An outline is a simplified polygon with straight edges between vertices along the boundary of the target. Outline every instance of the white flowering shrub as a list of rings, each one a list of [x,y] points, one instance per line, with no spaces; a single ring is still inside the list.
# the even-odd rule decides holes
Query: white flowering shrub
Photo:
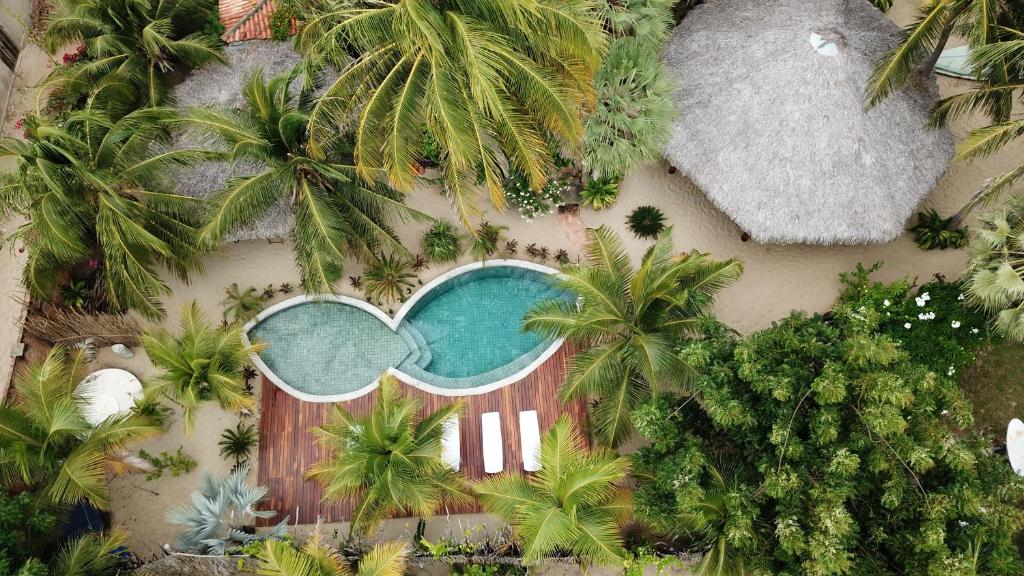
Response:
[[[562,203],[565,195],[569,190],[569,184],[562,180],[552,179],[540,190],[531,190],[525,177],[517,174],[506,179],[504,183],[504,190],[507,201],[518,209],[523,219],[531,222],[535,217],[549,214],[553,212],[556,206]]]

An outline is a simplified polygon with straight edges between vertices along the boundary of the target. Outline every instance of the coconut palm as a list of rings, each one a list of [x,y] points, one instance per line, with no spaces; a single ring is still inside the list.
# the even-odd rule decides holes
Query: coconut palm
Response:
[[[364,272],[366,288],[365,292],[368,299],[379,303],[390,302],[400,300],[404,301],[408,293],[412,290],[416,276],[412,269],[412,263],[410,259],[400,253],[390,255],[381,255],[367,264]]]
[[[221,435],[221,440],[217,443],[220,447],[220,453],[222,457],[234,459],[236,467],[247,459],[252,449],[258,445],[259,441],[259,435],[254,425],[238,422],[235,428],[228,428],[223,431]]]
[[[589,231],[584,263],[565,266],[555,285],[578,296],[578,301],[561,299],[540,302],[524,318],[524,328],[551,337],[566,338],[584,350],[571,359],[566,381],[559,392],[563,400],[594,395],[599,399],[593,414],[595,432],[600,439],[613,447],[622,444],[632,433],[630,412],[659,389],[670,388],[685,390],[695,371],[673,352],[678,337],[699,333],[702,321],[711,314],[714,294],[737,279],[742,271],[742,264],[734,259],[718,263],[704,253],[672,254],[671,229],[662,233],[643,258],[640,267],[633,270],[619,238],[606,227]]]
[[[401,0],[367,3],[327,0],[314,9],[295,41],[313,62],[333,64],[343,70],[311,113],[311,140],[319,152],[339,137],[338,125],[351,130],[355,139],[354,157],[361,176],[370,180],[383,171],[393,187],[410,192],[424,157],[424,129],[437,142],[444,186],[465,225],[479,215],[476,182],[482,181],[496,207],[504,207],[502,184],[506,169],[526,175],[532,189],[542,189],[553,167],[547,140],[551,138],[578,155],[583,131],[581,117],[594,103],[592,80],[606,42],[602,16],[593,0]]]
[[[151,391],[160,393],[182,406],[185,430],[190,433],[194,423],[196,410],[206,401],[216,400],[222,408],[235,410],[253,406],[252,398],[245,393],[242,371],[252,355],[264,348],[260,345],[242,343],[242,330],[238,325],[212,326],[194,300],[193,301],[182,310],[179,335],[174,335],[161,328],[142,334],[141,341],[150,359],[163,372],[150,383]]]
[[[376,544],[361,557],[355,570],[351,569],[347,560],[324,542],[319,524],[300,549],[289,542],[268,540],[259,554],[260,565],[259,574],[267,576],[402,576],[405,572],[409,550],[402,542],[387,542]]]
[[[587,451],[582,436],[574,429],[566,416],[562,416],[541,440],[540,471],[528,478],[516,473],[508,473],[476,483],[474,489],[484,509],[510,523],[523,548],[523,561],[535,562],[545,557],[560,554],[570,554],[583,561],[605,564],[621,564],[624,549],[619,527],[630,517],[631,507],[629,493],[623,485],[630,468],[629,458],[603,450]]]
[[[215,16],[217,4],[216,0],[59,0],[47,23],[43,38],[45,48],[52,54],[70,44],[81,43],[85,48],[84,58],[74,64],[58,68],[47,82],[65,98],[70,94],[84,96],[97,84],[119,85],[131,89],[131,95],[120,103],[126,105],[158,106],[164,103],[171,75],[180,76],[192,68],[213,60],[223,61],[221,42],[216,33],[206,28]]]
[[[691,493],[684,508],[678,509],[676,531],[691,540],[703,544],[704,550],[701,559],[693,568],[694,576],[746,576],[753,573],[748,570],[746,560],[750,547],[757,539],[756,531],[749,521],[749,517],[737,504],[740,500],[738,486],[724,475],[718,466],[708,463],[705,467],[708,479],[707,486],[702,486],[699,493]]]
[[[405,512],[422,516],[433,514],[444,502],[462,502],[467,498],[461,477],[442,459],[442,438],[446,422],[460,413],[464,404],[460,399],[428,415],[417,417],[423,405],[415,398],[403,396],[396,379],[390,375],[383,375],[380,380],[376,401],[370,413],[363,417],[354,417],[339,404],[334,406],[327,424],[314,430],[320,441],[333,455],[328,459],[317,463],[307,471],[307,477],[318,480],[324,487],[324,499],[335,501],[358,495],[359,503],[352,513],[350,532],[366,535],[383,519]]]
[[[242,88],[246,106],[240,111],[191,109],[185,120],[187,124],[215,138],[228,149],[231,160],[250,160],[264,167],[254,175],[230,179],[214,200],[202,238],[212,245],[233,229],[255,223],[282,202],[291,202],[295,213],[293,247],[305,290],[310,293],[328,293],[341,276],[346,258],[352,256],[367,259],[382,246],[398,252],[405,252],[390,224],[409,215],[417,219],[425,217],[402,203],[402,195],[383,185],[370,185],[359,180],[350,164],[343,163],[341,142],[334,141],[332,146],[321,146],[315,159],[307,147],[308,100],[292,94],[290,86],[300,73],[298,68],[265,81],[261,69],[247,78]]]
[[[997,332],[1018,341],[1024,341],[1024,197],[1015,197],[1003,208],[981,218],[982,226],[976,230],[970,246],[972,255],[967,274],[966,291],[970,301],[992,314],[994,326]]]
[[[229,322],[229,316],[231,323],[242,323],[246,322],[258,314],[264,303],[256,288],[251,286],[244,290],[239,287],[237,283],[232,283],[225,291],[225,299],[220,303],[224,306],[223,319],[225,323]]]
[[[88,265],[101,268],[107,300],[114,309],[132,308],[148,319],[160,319],[166,314],[159,298],[170,290],[154,268],[160,263],[185,280],[189,271],[200,269],[200,252],[196,238],[201,204],[195,199],[165,192],[157,182],[164,168],[210,157],[208,152],[185,150],[151,153],[151,149],[168,140],[167,125],[174,120],[173,111],[161,108],[137,110],[117,119],[90,106],[70,114],[59,124],[37,115],[26,118],[26,140],[7,138],[0,140],[0,158],[13,158],[18,169],[0,176],[0,211],[5,216],[13,213],[26,217],[28,222],[14,235],[30,249],[22,280],[35,297],[50,298],[68,270]]]
[[[126,562],[126,556],[117,552],[123,551],[127,540],[127,534],[119,530],[104,533],[88,533],[67,541],[60,547],[55,556],[47,560],[45,567],[31,561],[17,573],[22,575],[41,574],[55,576],[115,576],[129,572],[131,568],[130,562]],[[29,566],[41,569],[37,571],[30,570]]]
[[[82,378],[85,365],[84,353],[80,351],[74,354],[59,346],[52,349],[43,361],[29,364],[17,372],[14,379],[14,391],[0,409],[0,480],[6,488],[14,490],[28,489],[37,493],[45,500],[56,505],[71,505],[84,500],[101,509],[108,509],[109,495],[106,483],[108,472],[123,473],[131,469],[125,458],[127,449],[137,443],[161,434],[162,428],[148,418],[130,413],[111,417],[96,426],[86,420],[75,396],[75,389]]]

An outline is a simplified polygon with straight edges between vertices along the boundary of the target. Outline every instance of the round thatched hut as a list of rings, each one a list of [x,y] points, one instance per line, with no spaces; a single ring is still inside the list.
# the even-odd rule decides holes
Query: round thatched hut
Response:
[[[898,236],[916,206],[941,177],[954,150],[949,130],[928,129],[925,124],[938,95],[934,82],[927,78],[867,111],[862,98],[876,60],[899,42],[899,28],[866,0],[708,0],[691,11],[673,33],[663,54],[668,70],[678,78],[676,98],[679,114],[665,152],[667,159],[690,176],[710,199],[758,242],[775,243],[856,244],[886,242]]]

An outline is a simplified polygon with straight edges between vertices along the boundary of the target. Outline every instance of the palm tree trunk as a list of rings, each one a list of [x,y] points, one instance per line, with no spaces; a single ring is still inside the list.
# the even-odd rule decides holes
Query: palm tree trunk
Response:
[[[933,72],[934,68],[952,33],[955,25],[956,17],[949,17],[945,24],[941,35],[935,47],[927,60],[922,63],[920,70],[921,75],[927,77]]]

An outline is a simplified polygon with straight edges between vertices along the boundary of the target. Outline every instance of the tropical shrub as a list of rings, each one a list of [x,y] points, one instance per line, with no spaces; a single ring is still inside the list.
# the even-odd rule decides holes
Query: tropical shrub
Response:
[[[566,181],[553,177],[549,178],[548,182],[538,190],[531,189],[529,183],[525,177],[520,174],[514,174],[503,181],[505,198],[518,209],[523,219],[530,222],[536,217],[552,213],[557,205],[561,204],[571,188]]]
[[[18,574],[17,569],[31,558],[40,558],[48,556],[56,538],[60,523],[58,510],[39,501],[33,494],[26,492],[15,494],[5,489],[0,489],[0,574]]]
[[[504,232],[508,230],[506,226],[494,225],[487,221],[480,223],[475,233],[471,238],[470,253],[476,258],[480,260],[484,260],[493,256],[497,253],[501,245],[505,240]]]
[[[422,241],[423,250],[429,260],[433,262],[442,263],[456,260],[462,254],[462,248],[460,234],[451,223],[442,220],[435,223],[424,235]]]
[[[678,535],[680,543],[725,561],[724,568],[743,566],[748,573],[799,574],[863,574],[877,572],[907,574],[1018,574],[1024,567],[1013,538],[1024,526],[1024,480],[1014,475],[1002,457],[990,454],[988,442],[963,429],[971,422],[970,410],[955,376],[930,370],[880,328],[885,318],[884,288],[860,283],[848,289],[828,319],[796,314],[742,340],[726,328],[709,329],[707,338],[682,343],[679,355],[700,373],[694,383],[700,402],[665,396],[637,411],[637,427],[651,442],[635,455],[638,484],[635,496],[637,514],[662,532]],[[904,293],[904,282],[890,290]]]
[[[164,451],[158,455],[154,455],[143,449],[138,450],[139,457],[152,465],[153,470],[146,475],[146,480],[155,480],[161,478],[165,471],[169,471],[174,478],[189,473],[195,469],[198,463],[191,456],[184,452],[183,447],[180,445],[175,453],[171,453]]]
[[[238,324],[243,324],[257,315],[264,305],[255,287],[251,286],[243,290],[236,283],[232,283],[225,291],[225,299],[220,303],[224,306],[223,317],[225,323]]]
[[[170,509],[167,513],[168,522],[185,527],[178,535],[177,542],[182,550],[204,554],[224,555],[255,541],[279,539],[285,535],[287,528],[287,519],[260,535],[252,534],[255,520],[275,517],[276,511],[257,510],[257,505],[263,500],[269,490],[262,486],[253,487],[246,484],[249,469],[247,465],[243,465],[223,479],[215,479],[209,472],[205,475],[202,487],[192,493],[190,504]]]
[[[311,536],[307,539],[301,548],[297,548],[292,542],[277,540],[266,540],[258,554],[260,562],[259,574],[267,576],[401,576],[405,574],[408,556],[408,549],[402,542],[386,542],[377,544],[361,555],[355,570],[349,565],[349,561],[323,541],[319,524]]]
[[[43,560],[31,558],[17,571],[18,576],[116,576],[132,573],[139,565],[125,549],[127,534],[119,530],[108,532],[92,532],[72,538],[64,542],[51,554]]]
[[[28,490],[44,502],[59,505],[72,505],[87,499],[95,508],[109,508],[108,472],[122,473],[133,469],[126,461],[127,449],[162,432],[160,427],[145,417],[130,413],[111,417],[94,426],[86,420],[75,397],[75,390],[84,376],[85,361],[83,351],[72,354],[56,345],[42,361],[28,364],[16,373],[13,383],[14,390],[0,409],[0,481],[5,489],[17,491]]]
[[[976,229],[970,246],[971,260],[967,272],[966,291],[970,303],[980,307],[990,314],[995,332],[1017,341],[1024,341],[1024,257],[1024,246],[1020,240],[1024,231],[1024,195],[1010,199],[1006,207],[981,217],[981,225]]]
[[[306,293],[329,293],[342,276],[346,259],[350,257],[362,258],[384,247],[405,253],[391,225],[407,217],[422,218],[420,214],[402,203],[403,196],[386,186],[364,182],[357,177],[346,153],[344,142],[337,140],[321,145],[316,155],[310,154],[307,128],[313,97],[292,94],[290,85],[300,77],[301,65],[291,71],[274,76],[265,81],[261,69],[246,79],[242,87],[245,104],[242,110],[191,109],[185,119],[186,125],[215,139],[232,161],[247,160],[265,167],[256,174],[230,179],[213,200],[201,237],[207,244],[214,245],[232,230],[255,224],[283,202],[289,202],[295,213],[295,225],[291,235],[294,254],[301,273],[301,281]]]
[[[682,3],[677,0],[600,0],[599,5],[603,13],[609,29],[618,37],[633,37],[654,43],[659,45],[666,37],[669,30],[674,24],[672,11],[675,4]]]
[[[415,285],[413,281],[417,276],[412,271],[412,263],[406,256],[399,254],[381,255],[367,265],[364,271],[366,287],[365,292],[368,300],[380,303],[390,303],[396,301],[404,301],[411,292]]]
[[[221,440],[217,443],[220,447],[220,455],[225,458],[230,458],[234,460],[236,466],[239,466],[248,459],[250,453],[259,443],[259,434],[253,424],[243,424],[241,421],[236,424],[235,428],[228,428],[223,431],[221,435]]]
[[[966,229],[957,227],[954,223],[954,217],[942,218],[933,208],[926,211],[918,213],[918,223],[909,230],[915,235],[915,241],[918,246],[925,250],[939,249],[943,250],[950,248],[958,249],[964,247],[968,242],[968,235]]]
[[[0,213],[5,216],[14,213],[29,220],[13,236],[28,248],[28,260],[23,272],[23,283],[35,297],[50,300],[66,271],[85,266],[97,269],[103,278],[107,301],[114,310],[129,308],[152,320],[162,318],[165,312],[159,298],[170,290],[155,268],[161,263],[179,277],[186,278],[189,271],[199,269],[201,251],[195,236],[200,220],[200,200],[164,192],[158,181],[164,168],[210,157],[209,153],[193,150],[166,151],[154,154],[150,150],[168,142],[168,127],[175,119],[173,111],[163,108],[138,110],[117,118],[91,108],[70,113],[61,124],[33,115],[26,119],[27,139],[0,138],[0,158],[13,158],[17,169],[0,175]]]
[[[162,372],[147,384],[151,394],[161,393],[181,406],[185,432],[191,433],[197,411],[205,401],[216,401],[222,409],[236,410],[251,407],[254,401],[244,391],[243,367],[249,362],[250,357],[264,348],[258,344],[243,344],[241,327],[237,325],[212,326],[196,303],[194,300],[182,310],[179,332],[176,336],[161,328],[143,333],[142,343],[151,361]]]
[[[674,113],[671,95],[674,88],[664,71],[660,58],[660,44],[637,38],[621,38],[613,42],[595,78],[597,98],[596,108],[586,121],[583,143],[583,164],[595,178],[618,178],[635,168],[659,159],[667,141]]]
[[[339,403],[334,406],[325,425],[314,430],[320,441],[332,454],[329,459],[319,462],[309,469],[305,475],[320,482],[324,488],[324,499],[334,502],[358,494],[361,500],[350,518],[350,533],[365,535],[384,519],[402,513],[424,516],[432,515],[443,502],[463,502],[467,498],[462,479],[442,458],[442,441],[446,421],[460,413],[464,405],[463,401],[457,400],[432,413],[420,415],[421,401],[401,394],[397,380],[389,374],[381,377],[377,397],[370,414],[360,417],[349,414]]]
[[[583,437],[575,430],[566,416],[562,416],[541,440],[540,457],[540,471],[529,477],[516,473],[507,473],[475,483],[474,489],[484,509],[512,525],[515,537],[522,545],[524,562],[533,563],[549,556],[570,554],[580,561],[589,563],[621,565],[624,552],[620,528],[630,517],[630,497],[624,483],[630,468],[629,458],[604,450],[586,451]]]
[[[55,70],[47,82],[66,99],[74,93],[73,103],[100,86],[117,92],[113,99],[129,109],[139,106],[153,107],[163,104],[172,78],[210,61],[223,61],[220,39],[209,26],[210,14],[217,14],[217,2],[213,0],[167,0],[160,2],[140,2],[129,0],[58,0],[54,11],[48,19],[43,37],[44,46],[52,55],[67,45],[80,43],[86,48],[83,58],[72,65]]]
[[[665,216],[659,209],[653,206],[646,205],[638,207],[631,212],[627,218],[627,225],[636,237],[643,238],[652,238],[657,236],[665,230]]]
[[[533,307],[524,318],[524,329],[537,332],[547,337],[566,338],[583,350],[570,360],[567,377],[559,393],[561,400],[596,396],[597,402],[592,411],[592,430],[597,438],[615,448],[630,437],[633,427],[629,414],[659,390],[687,390],[695,375],[694,368],[674,353],[673,344],[678,337],[700,334],[712,307],[714,294],[737,279],[743,271],[738,260],[716,262],[707,255],[695,251],[685,255],[674,254],[670,231],[664,232],[645,255],[639,268],[634,270],[619,238],[606,227],[589,230],[584,263],[564,266],[554,285],[575,295],[579,299],[542,301]]]
[[[620,191],[619,179],[611,177],[603,177],[589,180],[580,193],[582,204],[591,206],[595,210],[599,210],[611,206],[615,201]]]
[[[468,224],[479,215],[477,182],[481,180],[497,209],[504,206],[502,180],[507,174],[503,166],[526,175],[532,189],[542,188],[552,168],[546,140],[552,138],[561,146],[578,153],[583,132],[581,114],[593,104],[591,82],[605,46],[605,34],[599,14],[587,0],[544,0],[533,2],[439,0],[428,3],[405,0],[366,7],[339,0],[333,0],[316,7],[296,39],[300,50],[315,62],[345,64],[351,52],[357,56],[330,86],[309,117],[314,154],[340,136],[338,126],[355,133],[354,156],[361,176],[373,180],[382,171],[397,190],[411,191],[424,154],[422,134],[426,129],[438,143],[443,184],[464,224]]]

